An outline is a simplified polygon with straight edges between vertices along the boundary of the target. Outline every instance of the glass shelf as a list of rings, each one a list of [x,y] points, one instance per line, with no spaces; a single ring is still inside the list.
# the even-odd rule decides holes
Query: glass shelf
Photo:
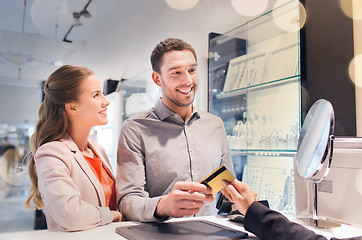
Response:
[[[280,26],[280,22],[289,23],[295,23],[299,18],[299,1],[293,0],[246,23],[223,34],[209,33],[209,99],[209,112],[219,116],[223,121],[228,136],[236,177],[240,180],[247,182],[252,190],[258,193],[259,198],[268,200],[272,209],[282,211],[291,211],[295,210],[294,187],[294,159],[296,152],[301,122],[301,109],[300,42],[299,31],[290,31]]]
[[[234,155],[246,156],[249,155],[261,156],[278,157],[293,157],[296,155],[296,151],[294,150],[273,150],[255,149],[250,149],[246,150],[231,150],[231,154]]]
[[[255,85],[239,89],[233,90],[226,92],[222,92],[214,96],[218,99],[228,98],[248,93],[248,91],[254,91],[259,90],[263,88],[267,88],[276,87],[286,84],[288,84],[291,82],[295,82],[300,81],[300,77],[298,74],[297,76],[293,76],[268,82]]]

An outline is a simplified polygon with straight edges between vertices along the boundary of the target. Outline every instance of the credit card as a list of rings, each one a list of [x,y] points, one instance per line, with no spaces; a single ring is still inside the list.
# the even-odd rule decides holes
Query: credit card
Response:
[[[208,186],[212,189],[212,193],[213,195],[217,193],[225,187],[222,184],[222,180],[225,180],[229,182],[232,182],[235,178],[227,169],[225,166],[226,165],[222,165],[206,177],[199,182]]]

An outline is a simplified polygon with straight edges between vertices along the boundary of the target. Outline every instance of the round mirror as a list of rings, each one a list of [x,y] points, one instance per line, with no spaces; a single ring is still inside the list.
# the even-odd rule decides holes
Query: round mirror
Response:
[[[320,99],[312,105],[304,121],[300,134],[296,157],[297,169],[300,176],[313,182],[313,218],[310,218],[306,224],[320,228],[329,228],[339,226],[339,224],[330,222],[330,221],[318,219],[317,202],[317,185],[327,175],[331,165],[334,139],[334,124],[335,126],[334,112],[331,103],[324,99]]]
[[[320,182],[328,172],[331,162],[333,133],[334,133],[334,112],[331,103],[324,99],[320,99],[312,105],[304,121],[299,138],[296,158],[297,164],[297,169],[300,176],[306,179],[308,179],[316,183]]]

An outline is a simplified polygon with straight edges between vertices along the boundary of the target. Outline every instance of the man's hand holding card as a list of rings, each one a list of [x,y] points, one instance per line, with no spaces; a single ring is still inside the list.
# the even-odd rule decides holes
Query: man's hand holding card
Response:
[[[168,217],[181,217],[186,216],[193,215],[199,212],[206,202],[211,202],[214,200],[213,195],[217,193],[224,188],[222,182],[224,180],[230,182],[232,182],[235,178],[226,168],[223,164],[221,166],[209,175],[199,182],[185,182],[181,181],[176,183],[170,193],[161,197],[157,205],[155,213],[156,218],[164,219]]]

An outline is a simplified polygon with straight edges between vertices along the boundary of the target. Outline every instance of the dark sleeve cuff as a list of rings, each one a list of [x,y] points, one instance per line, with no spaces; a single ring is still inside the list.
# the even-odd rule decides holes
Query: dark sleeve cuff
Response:
[[[171,218],[168,216],[165,217],[159,216],[156,214],[156,210],[154,213],[154,217],[157,221],[162,222],[167,220]]]
[[[262,204],[256,201],[250,205],[245,215],[244,222],[244,228],[248,231],[253,233],[257,236],[261,237],[262,235],[262,226],[264,218],[267,213],[270,209]]]

